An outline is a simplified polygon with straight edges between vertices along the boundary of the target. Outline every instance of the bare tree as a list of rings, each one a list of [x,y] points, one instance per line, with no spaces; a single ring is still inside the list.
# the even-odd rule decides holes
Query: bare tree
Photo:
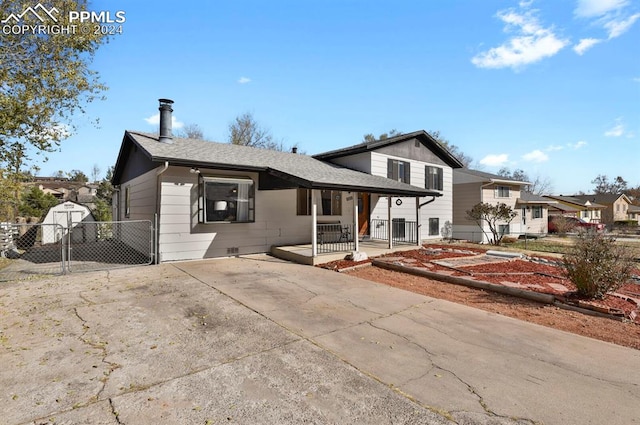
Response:
[[[176,132],[176,136],[180,138],[187,138],[191,139],[204,140],[204,135],[202,130],[198,124],[191,123],[189,124],[185,124],[181,129]]]
[[[482,202],[473,206],[471,210],[466,211],[467,218],[476,222],[488,239],[491,244],[496,245],[500,245],[504,235],[500,230],[500,225],[509,225],[512,220],[518,215],[510,206],[508,206],[504,203],[500,203],[496,205]],[[485,222],[488,225],[491,235],[490,237],[484,229]]]
[[[100,166],[99,168],[98,164],[94,164],[91,171],[92,181],[93,182],[97,182],[101,171]]]
[[[395,129],[393,129],[389,131],[390,132],[380,134],[377,138],[374,134],[370,133],[364,135],[362,143],[368,143],[373,142],[379,140],[383,140],[397,136],[402,134],[402,132]]]
[[[525,187],[525,191],[540,196],[551,191],[553,187],[551,182],[548,177],[541,177],[540,175],[536,175],[534,179],[530,179],[529,175],[523,169],[517,169],[512,172],[508,167],[502,167],[497,174],[508,179],[518,181],[529,182],[530,184]]]
[[[607,175],[598,175],[591,183],[595,185],[594,189],[594,193],[599,194],[621,194],[626,192],[628,188],[628,183],[620,176],[616,177],[614,181],[610,182]]]
[[[429,133],[433,139],[434,139],[442,145],[455,157],[462,163],[464,167],[469,167],[473,161],[472,157],[466,154],[457,146],[453,144],[447,139],[443,137],[439,130],[429,131]]]
[[[275,140],[269,130],[263,127],[256,121],[251,113],[247,112],[237,117],[229,126],[229,135],[228,139],[229,143],[239,145],[282,151],[290,150],[285,147],[283,141]]]

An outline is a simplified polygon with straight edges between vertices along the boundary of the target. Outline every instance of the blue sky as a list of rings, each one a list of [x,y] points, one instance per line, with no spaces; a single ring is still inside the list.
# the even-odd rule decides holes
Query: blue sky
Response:
[[[231,120],[248,111],[277,138],[312,154],[358,143],[366,133],[378,134],[389,131],[438,130],[486,172],[496,172],[501,166],[524,169],[530,176],[549,177],[556,195],[592,190],[591,180],[599,174],[624,177],[633,187],[640,183],[640,3],[628,0],[446,1],[307,0],[227,1],[92,2],[91,10],[126,11],[123,31],[98,51],[93,65],[109,88],[106,101],[91,104],[87,116],[75,120],[79,132],[61,144],[61,151],[50,155],[39,175],[81,168],[88,176],[94,163],[104,170],[115,163],[124,130],[157,131],[157,125],[146,122],[158,112],[158,98],[173,98],[175,123],[197,123],[209,140],[226,141]],[[100,118],[100,128],[90,125],[89,118]]]

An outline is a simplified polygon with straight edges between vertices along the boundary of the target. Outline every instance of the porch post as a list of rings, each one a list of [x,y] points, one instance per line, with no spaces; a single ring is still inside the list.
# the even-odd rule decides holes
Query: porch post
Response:
[[[392,233],[393,235],[392,226],[392,221],[391,210],[392,198],[393,197],[389,196],[387,197],[388,203],[388,248],[391,249],[393,248]]]
[[[311,206],[312,226],[312,257],[317,257],[317,209],[316,196],[315,189],[311,189],[311,196],[312,202]]]
[[[354,224],[353,229],[354,245],[354,249],[357,253],[359,250],[359,244],[358,235],[359,237],[358,218],[359,213],[358,210],[358,192],[353,192],[353,210],[354,212],[353,219]]]
[[[416,196],[415,200],[416,212],[416,245],[421,248],[421,239],[420,235],[421,231],[420,210],[420,197]]]

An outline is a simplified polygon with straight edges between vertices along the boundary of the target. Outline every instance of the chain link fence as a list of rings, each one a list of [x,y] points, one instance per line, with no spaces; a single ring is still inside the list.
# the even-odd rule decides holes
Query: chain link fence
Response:
[[[28,279],[74,272],[101,270],[140,265],[147,265],[153,263],[153,228],[150,220],[117,222],[88,222],[72,223],[68,228],[58,224],[22,224],[0,223],[0,281]]]

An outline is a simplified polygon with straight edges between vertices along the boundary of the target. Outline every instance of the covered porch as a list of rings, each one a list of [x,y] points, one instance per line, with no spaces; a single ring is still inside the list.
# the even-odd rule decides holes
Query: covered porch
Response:
[[[316,265],[342,259],[353,250],[347,250],[338,252],[320,253],[313,256],[312,244],[300,244],[302,245],[274,246],[270,249],[270,254],[278,258],[302,264],[311,265]],[[380,240],[369,240],[359,240],[359,251],[366,253],[369,258],[374,257],[398,251],[413,250],[418,248],[418,244],[400,244],[389,247],[388,241]]]

